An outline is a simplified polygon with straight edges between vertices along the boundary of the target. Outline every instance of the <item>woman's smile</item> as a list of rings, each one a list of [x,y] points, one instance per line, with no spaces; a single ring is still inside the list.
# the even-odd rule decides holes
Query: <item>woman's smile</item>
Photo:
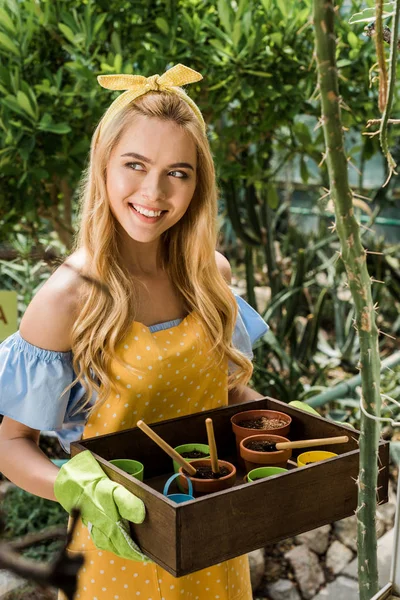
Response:
[[[128,203],[129,207],[137,219],[143,222],[148,223],[155,223],[161,220],[168,211],[166,210],[159,210],[147,208],[140,204],[132,203]]]

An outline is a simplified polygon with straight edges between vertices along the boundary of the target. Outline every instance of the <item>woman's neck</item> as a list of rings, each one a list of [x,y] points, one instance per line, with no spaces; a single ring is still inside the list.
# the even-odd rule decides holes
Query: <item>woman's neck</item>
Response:
[[[124,231],[119,240],[119,247],[121,258],[125,266],[133,277],[142,278],[155,278],[165,275],[165,270],[160,253],[160,239],[147,243],[142,243],[131,239]]]

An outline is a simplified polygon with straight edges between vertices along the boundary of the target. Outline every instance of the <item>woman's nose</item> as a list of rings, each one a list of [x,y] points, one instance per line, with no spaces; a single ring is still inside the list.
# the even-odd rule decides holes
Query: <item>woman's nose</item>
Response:
[[[151,201],[160,199],[164,199],[166,196],[165,184],[161,181],[161,177],[156,174],[150,174],[149,172],[142,182],[141,192],[142,197],[146,198]]]

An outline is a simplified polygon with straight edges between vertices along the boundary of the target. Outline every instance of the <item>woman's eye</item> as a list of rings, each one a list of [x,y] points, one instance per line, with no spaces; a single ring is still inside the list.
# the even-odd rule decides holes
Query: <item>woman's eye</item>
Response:
[[[177,178],[185,179],[188,178],[187,174],[183,172],[179,171],[171,171],[171,173],[179,173],[181,176]]]
[[[127,165],[125,166],[131,167],[132,165],[135,166],[142,166],[138,163],[127,163]],[[132,170],[136,170],[138,169],[134,169]]]
[[[188,176],[185,172],[179,171],[172,171],[169,173],[178,174],[180,175],[178,177],[174,176],[175,178],[182,179],[186,179],[189,177]],[[134,167],[139,166],[141,167],[144,166],[139,163],[127,163],[126,166],[128,167],[132,167],[132,170],[139,170]],[[138,169],[141,170],[143,169]]]

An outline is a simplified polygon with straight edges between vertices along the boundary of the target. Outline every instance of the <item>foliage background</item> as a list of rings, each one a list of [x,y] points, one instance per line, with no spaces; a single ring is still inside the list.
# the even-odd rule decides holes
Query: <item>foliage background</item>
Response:
[[[331,208],[323,190],[327,183],[314,57],[311,0],[289,3],[284,0],[159,0],[66,1],[0,0],[0,288],[18,289],[20,314],[54,267],[70,249],[76,224],[75,190],[88,157],[91,133],[115,95],[97,85],[96,75],[111,73],[160,74],[180,61],[204,74],[204,80],[191,86],[189,92],[204,113],[216,166],[220,191],[220,248],[231,260],[238,289],[269,323],[272,329],[259,343],[253,384],[262,392],[275,395],[283,400],[305,399],[357,371],[358,343],[352,324],[354,313],[341,262],[337,260],[338,238],[329,231]],[[363,184],[372,158],[381,156],[377,139],[362,135],[367,119],[378,116],[374,43],[363,34],[364,23],[349,25],[349,17],[373,1],[343,0],[337,3],[338,62],[349,169],[356,173],[355,190],[372,201],[360,198],[359,217],[370,228],[385,208],[395,207],[400,195],[396,178],[383,189],[384,171],[369,190]],[[380,304],[379,324],[389,335],[400,331],[399,246],[364,230],[364,242],[370,251],[385,253],[367,256],[371,275],[387,284],[374,287],[375,300]],[[315,226],[306,232],[293,218],[292,205],[296,194],[306,198]],[[381,338],[382,357],[392,352],[395,346],[390,338]],[[393,130],[390,142],[394,157],[400,162],[400,146]],[[398,91],[393,114],[400,109]]]

